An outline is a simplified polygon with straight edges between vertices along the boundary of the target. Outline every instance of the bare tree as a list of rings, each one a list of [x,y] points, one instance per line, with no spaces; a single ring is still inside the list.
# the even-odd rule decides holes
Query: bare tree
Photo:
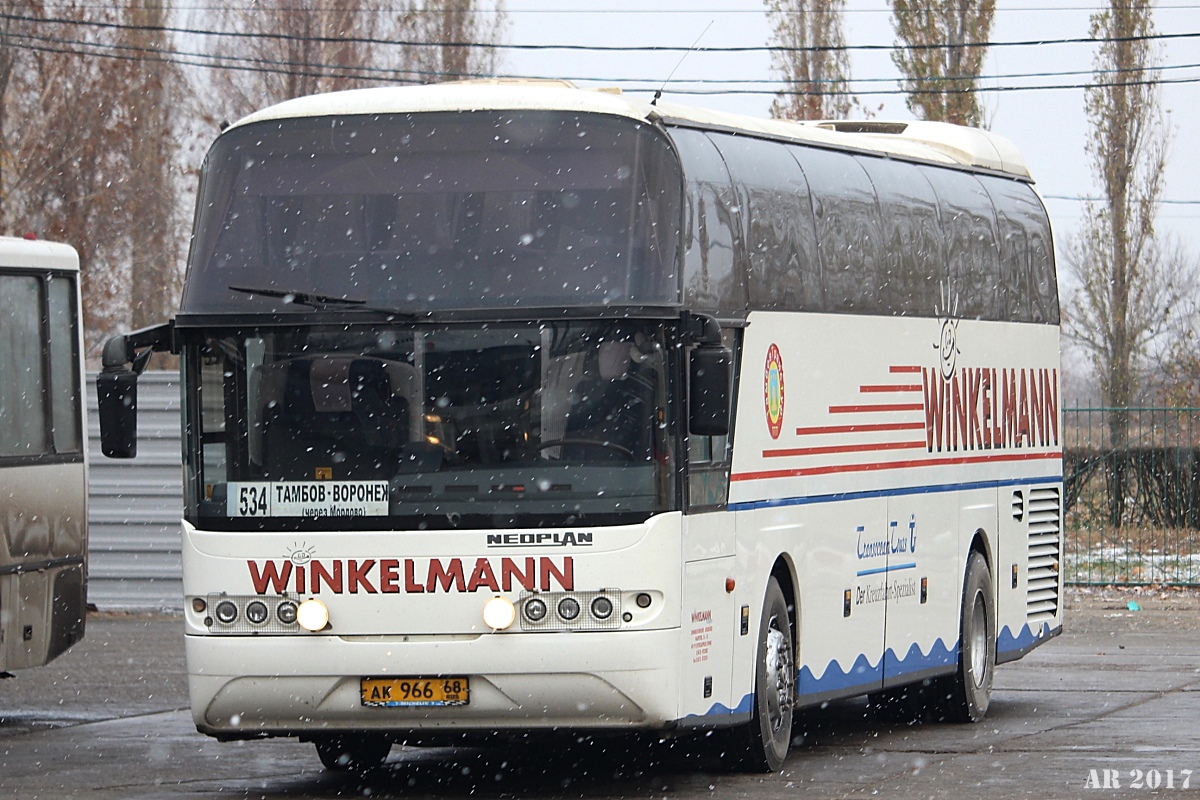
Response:
[[[772,29],[772,70],[783,81],[785,89],[776,95],[771,111],[774,117],[793,119],[824,119],[845,118],[856,102],[849,92],[850,66],[842,26],[845,0],[763,0]]]
[[[127,128],[120,112],[119,78],[114,80],[114,62],[95,55],[112,42],[108,28],[85,25],[71,28],[74,43],[49,48],[21,36],[6,38],[8,66],[3,98],[4,113],[0,141],[6,168],[0,212],[0,228],[7,233],[35,232],[40,236],[69,242],[80,252],[85,331],[92,346],[117,327],[128,323],[127,238],[128,229]],[[115,12],[80,0],[41,5],[24,5],[12,13],[36,20],[26,30],[55,30],[49,19],[107,23],[118,22]]]
[[[902,87],[908,94],[906,101],[909,108],[918,118],[974,126],[984,126],[985,119],[975,90],[985,57],[995,8],[995,0],[889,0],[893,14],[893,24],[901,44],[893,51],[892,59],[903,75]]]
[[[401,39],[419,44],[403,49],[402,62],[411,79],[418,83],[430,83],[475,77],[488,77],[495,74],[499,59],[498,52],[493,46],[502,40],[507,23],[503,0],[496,0],[492,10],[483,9],[477,0],[408,0],[400,17]]]
[[[384,54],[373,41],[391,32],[386,14],[378,8],[364,8],[356,4],[324,0],[263,0],[250,4],[236,4],[215,12],[218,29],[256,35],[241,37],[220,37],[215,40],[226,69],[195,77],[202,82],[212,80],[206,91],[195,93],[217,101],[197,111],[215,123],[222,118],[237,118],[256,109],[290,98],[369,85],[363,76],[369,70],[389,67]]]
[[[1153,402],[1176,407],[1200,408],[1200,299],[1191,289],[1200,278],[1200,264],[1192,254],[1188,253],[1176,237],[1159,237],[1157,242],[1166,266],[1163,271],[1172,277],[1177,290],[1167,301],[1168,313],[1164,314],[1165,334],[1153,341],[1149,359],[1153,366],[1148,389],[1153,392]]]
[[[1085,105],[1091,131],[1086,147],[1102,198],[1087,205],[1081,232],[1072,243],[1068,264],[1080,288],[1068,301],[1066,332],[1090,354],[1098,378],[1102,403],[1117,410],[1109,414],[1109,431],[1113,448],[1119,451],[1128,444],[1129,409],[1143,384],[1142,367],[1147,348],[1172,311],[1181,290],[1171,269],[1173,262],[1155,238],[1154,225],[1161,194],[1169,137],[1154,68],[1158,58],[1150,38],[1155,31],[1150,0],[1111,0],[1108,9],[1092,15],[1091,36],[1102,41],[1094,60],[1094,82],[1086,91]],[[1117,459],[1110,478],[1111,522],[1121,524],[1124,476],[1122,462]]]
[[[178,208],[181,195],[175,178],[179,147],[172,113],[183,82],[176,66],[163,57],[171,43],[165,30],[171,10],[165,0],[135,0],[121,10],[126,27],[122,41],[138,58],[120,63],[124,132],[128,139],[128,188],[125,212],[129,219],[129,260],[131,299],[131,325],[137,329],[163,321],[173,313],[181,287],[180,244],[184,240]]]

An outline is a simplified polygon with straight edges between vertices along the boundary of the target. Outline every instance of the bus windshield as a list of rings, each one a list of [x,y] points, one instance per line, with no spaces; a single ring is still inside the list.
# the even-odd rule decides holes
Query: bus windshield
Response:
[[[195,378],[188,404],[196,436],[188,514],[208,526],[227,529],[429,527],[578,524],[637,520],[678,507],[671,481],[675,436],[666,399],[669,349],[663,322],[592,321],[435,327],[333,326],[270,327],[244,332],[212,332],[184,350]]]
[[[287,299],[299,295],[362,300],[371,306],[403,310],[678,304],[677,235],[682,181],[677,162],[661,132],[636,120],[585,113],[526,111],[488,111],[310,117],[249,124],[223,134],[207,156],[181,313],[287,312]]]

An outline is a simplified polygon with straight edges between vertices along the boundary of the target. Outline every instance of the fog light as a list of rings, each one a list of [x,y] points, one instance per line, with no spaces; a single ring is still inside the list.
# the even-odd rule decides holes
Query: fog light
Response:
[[[557,608],[559,616],[564,620],[571,621],[577,618],[580,612],[580,605],[574,598],[568,597],[564,597],[559,603]]]
[[[246,606],[246,615],[248,620],[254,624],[261,624],[267,620],[269,613],[266,604],[260,601],[253,601]]]
[[[220,622],[224,624],[231,624],[238,617],[238,610],[236,605],[227,599],[217,604],[215,611],[215,615]]]
[[[509,628],[514,622],[516,618],[516,608],[506,597],[494,596],[486,602],[483,609],[483,618],[486,625],[493,630],[503,630]]]
[[[312,632],[322,631],[329,624],[329,613],[325,604],[318,599],[309,599],[299,604],[297,611],[297,620],[300,626]]]
[[[525,602],[523,607],[525,617],[532,622],[540,622],[546,617],[548,610],[546,603],[538,598],[531,598]]]
[[[597,619],[604,620],[611,616],[614,609],[612,601],[608,597],[602,596],[594,598],[591,604],[591,613]]]
[[[277,608],[276,613],[277,617],[281,623],[288,625],[296,623],[297,617],[297,604],[292,601],[289,600],[281,602]]]

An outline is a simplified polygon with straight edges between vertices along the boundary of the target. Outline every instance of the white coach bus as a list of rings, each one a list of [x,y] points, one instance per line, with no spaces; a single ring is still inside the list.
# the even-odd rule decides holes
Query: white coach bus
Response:
[[[0,236],[0,404],[0,676],[10,676],[10,671],[47,664],[84,636],[86,612],[87,465],[84,435],[81,329],[77,253],[67,245]]]
[[[137,366],[156,347],[182,354],[186,473],[183,537],[187,661],[194,718],[199,731],[223,739],[291,736],[314,742],[327,767],[368,767],[385,759],[391,744],[494,731],[717,731],[730,756],[747,769],[778,769],[787,755],[794,709],[856,694],[894,703],[919,696],[943,718],[978,721],[987,709],[995,664],[1017,658],[1061,631],[1059,320],[1049,221],[1020,157],[1004,138],[948,125],[763,121],[560,85],[462,84],[354,91],[292,100],[252,115],[223,131],[205,160],[182,307],[173,322],[110,341],[100,385],[110,454],[130,453]]]

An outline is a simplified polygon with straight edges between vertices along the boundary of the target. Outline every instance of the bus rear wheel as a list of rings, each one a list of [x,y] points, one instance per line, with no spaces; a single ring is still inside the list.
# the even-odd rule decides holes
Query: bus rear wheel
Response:
[[[313,740],[321,762],[325,768],[332,771],[351,772],[366,772],[380,766],[385,762],[391,747],[391,741],[385,737],[367,734],[328,735]]]
[[[785,597],[776,579],[772,577],[768,582],[760,621],[752,718],[749,723],[729,732],[728,755],[732,756],[737,769],[748,772],[773,772],[781,769],[790,746],[795,693],[796,667],[793,630]]]
[[[958,667],[955,675],[942,680],[939,686],[940,709],[945,720],[956,722],[977,722],[984,718],[989,706],[996,658],[996,629],[994,597],[990,572],[983,556],[978,552],[972,552],[968,560],[962,600]]]

